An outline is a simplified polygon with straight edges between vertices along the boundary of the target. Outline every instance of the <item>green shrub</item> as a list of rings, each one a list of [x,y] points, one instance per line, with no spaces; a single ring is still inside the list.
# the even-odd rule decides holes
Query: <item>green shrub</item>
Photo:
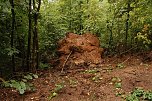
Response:
[[[19,91],[19,94],[24,94],[26,90],[31,90],[29,91],[34,90],[34,88],[33,84],[29,83],[28,84],[28,80],[31,80],[35,78],[38,78],[38,75],[31,73],[28,74],[22,77],[24,78],[20,81],[15,80],[11,80],[3,82],[3,86],[5,87],[9,87],[14,88],[18,91]]]
[[[126,97],[126,101],[140,101],[140,99],[143,101],[144,100],[148,101],[152,101],[152,92],[150,91],[144,91],[144,90],[140,88],[137,88],[131,92],[131,94]]]

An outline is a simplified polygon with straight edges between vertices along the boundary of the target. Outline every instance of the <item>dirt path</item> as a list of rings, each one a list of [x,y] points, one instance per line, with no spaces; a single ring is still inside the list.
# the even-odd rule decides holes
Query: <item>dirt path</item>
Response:
[[[152,90],[152,63],[142,63],[141,60],[136,57],[127,56],[123,58],[115,58],[105,59],[103,64],[96,67],[93,67],[74,70],[69,70],[65,72],[67,73],[62,74],[58,71],[54,70],[55,71],[41,71],[39,74],[39,78],[32,81],[36,87],[36,91],[34,92],[28,92],[21,96],[15,90],[7,89],[1,89],[0,94],[0,101],[49,101],[47,97],[56,96],[51,98],[50,97],[51,101],[125,101],[124,97],[130,93],[133,89],[137,87],[141,87],[146,90]],[[53,91],[58,88],[59,89],[55,91],[57,92],[53,94]]]

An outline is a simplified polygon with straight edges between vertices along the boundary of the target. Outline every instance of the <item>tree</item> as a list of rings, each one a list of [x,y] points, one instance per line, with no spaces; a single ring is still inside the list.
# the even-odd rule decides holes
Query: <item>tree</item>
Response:
[[[11,32],[11,47],[13,50],[14,46],[14,39],[15,25],[15,13],[14,8],[15,10],[14,5],[14,0],[10,0],[11,7],[12,17],[12,24],[11,29],[12,27]],[[13,72],[15,72],[15,61],[14,54],[12,54],[12,64]]]
[[[41,4],[41,0],[36,1],[38,0],[29,0],[29,16],[28,14],[29,18],[28,17],[29,21],[29,25],[28,38],[28,42],[27,57],[27,71],[31,70],[33,71],[37,70],[35,69],[38,68],[39,64],[39,50],[38,35],[38,22],[39,12]],[[33,46],[32,49],[31,51],[31,46]],[[33,40],[33,45],[32,42],[32,38]],[[34,21],[34,26],[33,24]],[[33,36],[32,34],[33,31]]]
[[[28,13],[29,11],[28,18],[29,16],[28,20],[29,18],[29,23],[28,27],[29,25],[28,34],[28,43],[27,56],[27,67],[25,71],[29,71],[31,67],[31,37],[32,31],[31,33],[32,29],[32,2],[33,1],[29,0],[29,4],[28,8],[29,6]]]
[[[33,64],[32,66],[34,66],[31,68],[35,69],[33,70],[38,69],[39,65],[39,50],[38,35],[38,20],[41,3],[41,0],[38,0],[38,4],[37,5],[38,5],[36,8],[36,3],[35,0],[33,0],[33,8],[35,12],[34,15],[34,24],[33,35],[34,33],[33,38],[33,54],[32,52],[33,56],[32,59],[33,57],[33,62],[32,60]]]

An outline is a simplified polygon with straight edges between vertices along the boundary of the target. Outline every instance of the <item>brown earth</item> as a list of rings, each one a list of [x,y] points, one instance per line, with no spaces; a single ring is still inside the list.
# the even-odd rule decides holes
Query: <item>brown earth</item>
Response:
[[[44,70],[38,71],[39,78],[29,81],[34,84],[36,90],[32,92],[28,91],[25,94],[21,95],[15,89],[7,88],[0,88],[0,101],[49,101],[49,98],[54,95],[51,99],[53,101],[123,101],[126,95],[128,95],[133,89],[137,87],[141,87],[146,90],[152,90],[152,64],[149,53],[145,55],[141,54],[127,55],[120,57],[114,57],[101,59],[101,55],[104,49],[99,48],[99,40],[95,35],[91,34],[77,35],[72,33],[68,33],[66,37],[63,40],[59,41],[59,49],[58,51],[60,55],[59,59],[60,63],[54,69]],[[121,84],[120,88],[116,87],[116,83]],[[142,61],[148,60],[150,61],[146,63]],[[116,96],[119,92],[120,96]],[[56,92],[55,89],[59,89]]]
[[[100,43],[99,39],[95,35],[88,33],[81,35],[76,34],[72,33],[68,33],[64,39],[63,39],[58,42],[59,47],[58,52],[60,55],[59,59],[60,63],[59,63],[58,67],[64,69],[68,69],[72,67],[72,69],[81,66],[90,66],[88,65],[92,64],[96,65],[101,63],[102,61],[101,54],[103,53],[103,49],[101,48],[100,47]]]
[[[17,91],[12,89],[6,88],[0,90],[0,101],[49,101],[48,98],[52,93],[51,92],[56,88],[55,85],[57,84],[61,84],[61,83],[65,86],[59,91],[57,96],[51,99],[53,101],[123,101],[124,99],[120,96],[116,96],[116,93],[120,93],[124,96],[125,96],[135,88],[137,87],[141,87],[146,90],[152,90],[152,63],[144,63],[141,61],[141,57],[137,56],[134,56],[128,55],[120,58],[116,57],[104,59],[104,61],[102,65],[98,65],[97,67],[88,67],[80,69],[67,70],[65,74],[63,76],[60,71],[55,70],[39,71],[38,76],[39,74],[39,78],[32,81],[36,87],[36,91],[34,92],[28,92],[23,95],[19,95]],[[122,87],[120,88],[116,88],[113,81],[111,80],[115,77],[119,78],[122,85]],[[121,63],[123,63],[123,67],[118,67],[117,65]]]

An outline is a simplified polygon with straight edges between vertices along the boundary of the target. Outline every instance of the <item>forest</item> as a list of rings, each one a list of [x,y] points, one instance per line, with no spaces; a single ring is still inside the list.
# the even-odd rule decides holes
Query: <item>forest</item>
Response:
[[[152,101],[152,0],[1,0],[0,3],[0,101]]]

